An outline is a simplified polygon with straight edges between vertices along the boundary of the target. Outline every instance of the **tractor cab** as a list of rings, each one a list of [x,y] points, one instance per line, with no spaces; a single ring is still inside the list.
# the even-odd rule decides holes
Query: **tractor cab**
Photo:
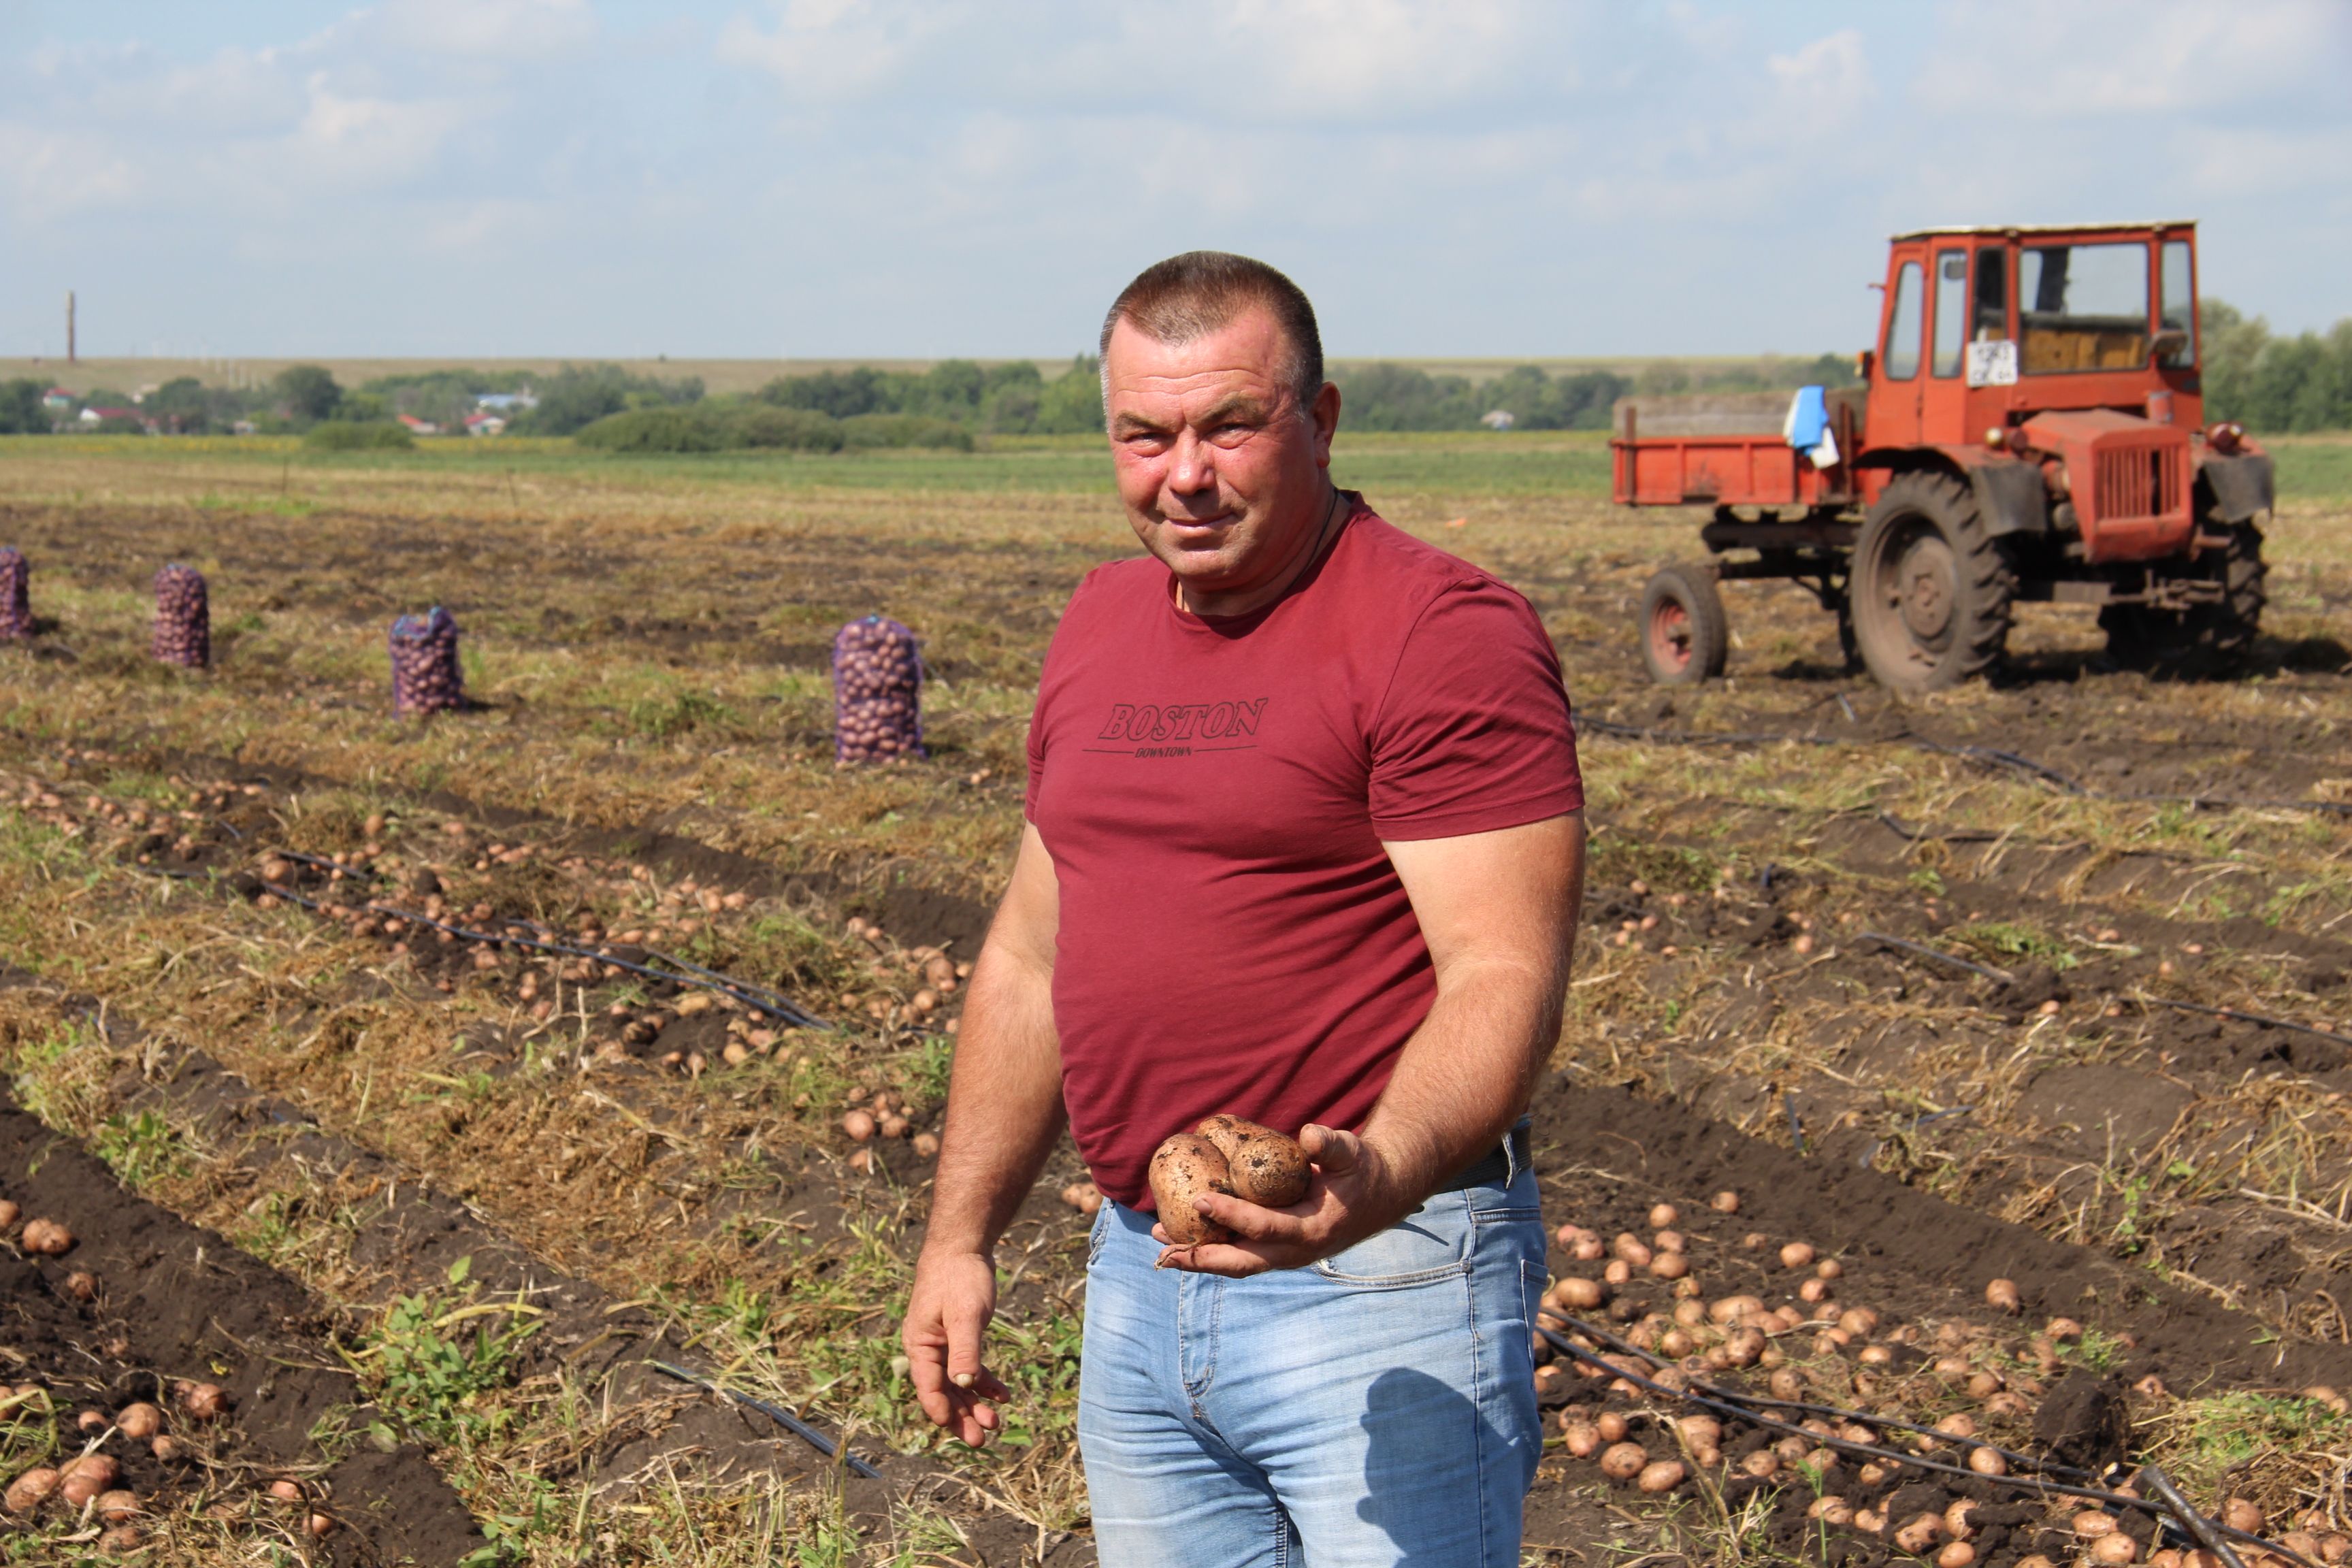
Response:
[[[1869,388],[1865,447],[1973,447],[2038,412],[2107,409],[2189,431],[2200,425],[2194,224],[1927,230],[1896,236],[1890,247],[1877,346],[1866,355]]]

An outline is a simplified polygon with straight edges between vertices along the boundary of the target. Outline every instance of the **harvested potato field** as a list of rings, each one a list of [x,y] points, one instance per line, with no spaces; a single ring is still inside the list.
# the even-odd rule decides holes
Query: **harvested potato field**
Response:
[[[334,456],[244,443],[97,438],[0,441],[0,542],[26,558],[30,636],[0,646],[0,1199],[7,1204],[0,1480],[55,1470],[0,1519],[0,1558],[460,1563],[1089,1563],[1074,1422],[1088,1188],[1066,1143],[1006,1240],[994,1363],[1018,1392],[1003,1442],[975,1452],[940,1440],[915,1411],[896,1339],[969,968],[1019,831],[1024,721],[1060,605],[1090,565],[1133,550],[1097,447],[1041,441],[976,453],[629,461],[534,447]],[[1535,1135],[1553,1247],[1539,1389],[1549,1443],[1529,1511],[1528,1560],[2200,1565],[2220,1547],[2163,1522],[2150,1464],[2242,1559],[2335,1563],[2352,1550],[2352,449],[2324,437],[2283,447],[2264,636],[2242,678],[2168,683],[2108,667],[2088,611],[2027,605],[1998,679],[1899,702],[1843,667],[1832,622],[1792,586],[1735,586],[1728,679],[1672,692],[1646,684],[1631,621],[1647,572],[1697,552],[1696,518],[1614,512],[1590,437],[1343,438],[1336,468],[1394,522],[1490,568],[1530,596],[1559,647],[1582,725],[1592,840],[1588,928]],[[395,712],[387,628],[441,606],[463,633],[426,712]],[[155,658],[156,574],[174,563],[202,574],[210,625],[199,668]],[[835,693],[836,635],[853,622],[867,686]],[[77,1503],[64,1471],[88,1454],[112,1468]],[[900,696],[912,644],[920,655],[919,719]]]

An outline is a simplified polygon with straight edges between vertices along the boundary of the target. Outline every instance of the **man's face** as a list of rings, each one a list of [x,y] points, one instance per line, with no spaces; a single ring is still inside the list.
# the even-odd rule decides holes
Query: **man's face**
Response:
[[[1206,614],[1236,613],[1267,585],[1285,582],[1324,523],[1329,502],[1327,466],[1340,401],[1336,387],[1325,384],[1311,408],[1302,411],[1288,379],[1286,344],[1272,313],[1254,308],[1214,332],[1177,346],[1156,341],[1121,319],[1106,350],[1107,418],[1119,492],[1139,540],[1176,574],[1191,606]]]

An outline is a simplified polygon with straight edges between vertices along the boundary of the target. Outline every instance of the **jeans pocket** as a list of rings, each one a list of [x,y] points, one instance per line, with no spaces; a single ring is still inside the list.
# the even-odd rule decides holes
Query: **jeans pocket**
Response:
[[[1472,1220],[1482,1225],[1525,1221],[1540,1222],[1540,1189],[1531,1170],[1523,1168],[1517,1180],[1508,1186],[1488,1185],[1466,1189],[1471,1201]]]
[[[1314,1272],[1329,1280],[1359,1287],[1396,1288],[1461,1277],[1471,1268],[1472,1228],[1466,1205],[1434,1199],[1416,1214],[1310,1266]]]

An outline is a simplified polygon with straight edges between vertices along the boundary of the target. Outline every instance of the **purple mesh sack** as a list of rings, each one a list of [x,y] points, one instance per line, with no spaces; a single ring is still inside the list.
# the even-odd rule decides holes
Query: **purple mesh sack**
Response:
[[[31,635],[28,587],[29,564],[19,549],[0,546],[0,639],[19,639]]]
[[[920,656],[917,640],[910,628],[891,619],[869,616],[845,625],[834,638],[831,659],[836,708],[835,740],[836,764],[894,761],[924,756],[919,721]]]
[[[189,668],[205,668],[210,661],[208,589],[204,576],[192,567],[173,563],[159,571],[154,581],[155,610],[151,646],[152,656],[160,661]]]
[[[446,608],[437,605],[426,616],[402,616],[392,624],[389,638],[394,704],[395,712],[421,714],[464,708],[465,703],[456,623]]]

